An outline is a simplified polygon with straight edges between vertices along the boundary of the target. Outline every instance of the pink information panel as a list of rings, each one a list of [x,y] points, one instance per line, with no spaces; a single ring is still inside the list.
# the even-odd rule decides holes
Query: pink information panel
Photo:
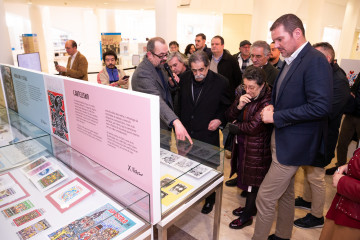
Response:
[[[71,146],[105,167],[147,192],[151,195],[152,206],[157,203],[159,206],[160,200],[155,199],[160,195],[160,191],[153,188],[154,180],[154,175],[160,176],[159,166],[153,163],[154,150],[156,145],[159,153],[159,144],[152,145],[154,138],[151,131],[155,131],[159,136],[159,128],[154,126],[154,121],[151,120],[153,114],[152,109],[159,109],[158,104],[152,104],[158,102],[157,98],[140,96],[136,93],[116,89],[97,85],[64,79],[64,86],[65,90],[68,119],[68,127],[71,134]],[[159,123],[155,121],[155,126],[159,126]],[[154,219],[154,208],[152,216]]]

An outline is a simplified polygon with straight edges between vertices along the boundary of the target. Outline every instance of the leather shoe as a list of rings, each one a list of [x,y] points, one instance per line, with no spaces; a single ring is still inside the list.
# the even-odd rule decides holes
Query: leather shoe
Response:
[[[235,229],[241,229],[252,224],[253,222],[253,217],[250,217],[248,220],[244,221],[241,220],[241,218],[236,219],[232,221],[229,225],[230,228]]]
[[[235,209],[232,211],[233,215],[237,216],[241,216],[241,215],[243,212],[245,208],[244,207],[240,207],[236,209]]]
[[[278,237],[274,234],[273,234],[269,236],[268,239],[269,240],[289,240],[291,239],[286,239]]]
[[[232,187],[237,186],[237,177],[232,179],[231,179],[225,182],[225,185],[229,187]]]
[[[205,204],[202,209],[201,212],[201,213],[206,214],[208,214],[212,211],[213,207],[214,204],[212,203],[205,203]]]

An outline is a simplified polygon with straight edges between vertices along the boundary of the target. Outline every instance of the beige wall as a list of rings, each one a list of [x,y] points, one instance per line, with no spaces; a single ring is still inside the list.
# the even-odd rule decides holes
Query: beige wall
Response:
[[[224,14],[223,17],[223,37],[225,41],[225,49],[229,50],[231,54],[236,54],[239,50],[239,43],[243,40],[248,39],[246,40],[250,40],[251,30],[252,17],[251,15],[239,14]]]

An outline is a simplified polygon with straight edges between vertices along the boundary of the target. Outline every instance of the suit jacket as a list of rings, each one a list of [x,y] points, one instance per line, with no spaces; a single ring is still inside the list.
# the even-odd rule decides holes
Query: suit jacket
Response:
[[[192,84],[194,80],[193,72],[187,71],[181,75],[179,94],[180,110],[180,119],[183,124],[192,138],[214,145],[219,146],[219,130],[211,131],[208,130],[209,122],[215,119],[219,119],[222,123],[226,122],[225,116],[225,112],[231,103],[229,98],[228,87],[228,82],[226,78],[209,70],[204,82],[201,92],[196,103],[194,102],[192,94]]]
[[[274,84],[276,78],[277,78],[279,71],[279,70],[274,67],[268,62],[267,64],[263,66],[263,70],[265,71],[266,75],[266,81],[269,85],[272,88]]]
[[[332,65],[333,81],[333,97],[331,102],[332,104],[332,109],[328,117],[328,133],[326,149],[327,154],[326,157],[319,154],[318,156],[312,165],[316,167],[324,167],[328,165],[336,154],[334,154],[338,138],[341,121],[347,101],[350,96],[350,89],[346,75],[344,71],[336,63]]]
[[[242,75],[237,59],[236,59],[231,55],[225,51],[224,51],[222,57],[217,66],[218,74],[220,74],[227,78],[229,82],[229,86],[230,100],[232,103],[235,99],[235,89],[241,84],[242,80]],[[210,56],[210,60],[211,62],[212,55]]]
[[[173,104],[169,87],[164,87],[160,78],[155,68],[151,62],[145,56],[143,60],[136,69],[132,77],[131,83],[132,85],[132,89],[136,91],[142,92],[159,96],[160,106],[160,124],[161,128],[168,129],[170,125],[174,120],[178,118],[175,114],[173,110]],[[162,69],[162,73],[164,77],[166,84],[168,83],[168,76]]]
[[[71,61],[71,57],[68,58],[67,67],[67,72],[62,72],[61,75],[67,76],[73,78],[84,80],[88,81],[88,63],[86,57],[83,55],[78,51],[73,63],[72,67],[70,69]]]
[[[315,50],[308,42],[291,64],[290,68],[277,92],[277,84],[285,65],[282,68],[274,85],[272,96],[272,102],[274,106],[274,120],[276,149],[277,159],[281,164],[293,166],[310,165],[314,162],[315,158],[318,153],[325,154],[325,141],[327,133],[327,117],[331,110],[332,90],[333,80],[331,67],[322,53]]]

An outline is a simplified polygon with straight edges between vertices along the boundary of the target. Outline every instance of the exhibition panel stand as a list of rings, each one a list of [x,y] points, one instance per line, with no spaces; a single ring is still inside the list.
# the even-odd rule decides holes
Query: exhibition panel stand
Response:
[[[159,239],[167,239],[167,230],[173,223],[184,215],[193,206],[197,204],[212,193],[216,191],[216,202],[214,206],[215,215],[213,229],[213,239],[219,239],[219,224],[220,220],[223,178],[223,160],[221,153],[223,149],[195,140],[193,146],[186,142],[176,141],[169,131],[161,130],[160,137],[161,150],[160,148],[161,174],[160,184],[161,188],[161,196],[162,218],[160,222],[156,224],[159,234]]]
[[[15,112],[0,107],[0,122],[1,136],[5,137],[0,148],[0,227],[3,239],[46,239],[85,238],[89,236],[107,239],[143,239],[149,236],[151,232],[150,217],[150,195],[79,152],[18,116]]]

